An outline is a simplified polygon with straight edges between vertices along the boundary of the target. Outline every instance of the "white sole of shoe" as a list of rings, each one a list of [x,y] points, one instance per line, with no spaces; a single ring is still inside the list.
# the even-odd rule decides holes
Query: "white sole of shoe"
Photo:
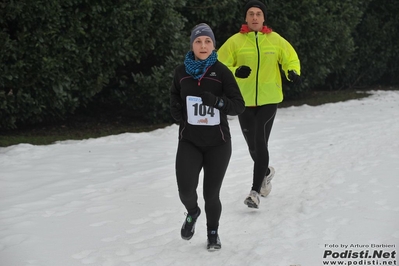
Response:
[[[272,186],[271,181],[273,178],[275,174],[275,171],[273,167],[269,167],[270,171],[270,172],[269,176],[265,177],[262,183],[260,192],[259,194],[263,197],[265,197],[269,195],[272,189]]]
[[[258,209],[259,207],[259,205],[254,202],[251,197],[249,197],[245,199],[244,204],[245,204],[250,208],[254,208]]]
[[[215,245],[207,247],[207,250],[210,252],[218,251],[222,248],[220,247],[222,246]]]
[[[266,187],[261,189],[260,194],[263,197],[267,197],[270,193],[272,189],[272,185],[270,182],[267,186],[266,184]]]

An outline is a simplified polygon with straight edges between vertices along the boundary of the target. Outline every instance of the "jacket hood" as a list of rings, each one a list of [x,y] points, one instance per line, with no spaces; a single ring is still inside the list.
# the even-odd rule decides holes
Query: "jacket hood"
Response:
[[[252,31],[248,26],[247,24],[244,24],[241,26],[240,33],[248,33]],[[263,33],[268,34],[272,32],[272,29],[267,27],[268,26],[263,26],[262,30],[260,31]]]

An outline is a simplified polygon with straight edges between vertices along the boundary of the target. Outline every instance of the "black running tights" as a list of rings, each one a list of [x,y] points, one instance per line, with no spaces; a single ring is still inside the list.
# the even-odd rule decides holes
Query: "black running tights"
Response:
[[[277,104],[271,104],[255,107],[247,107],[243,113],[239,115],[239,120],[242,132],[247,143],[251,157],[254,162],[253,171],[253,181],[251,190],[255,190],[259,193],[263,179],[267,173],[269,162],[268,141],[277,110]]]
[[[200,147],[196,146],[190,142],[184,140],[180,140],[178,146],[176,158],[176,173],[179,196],[181,201],[189,214],[193,214],[197,211],[198,205],[198,198],[197,191],[201,169],[203,169],[203,193],[208,230],[218,230],[222,207],[219,196],[221,187],[225,174],[228,165],[230,160],[232,149],[230,140],[223,144],[218,146],[204,147]]]

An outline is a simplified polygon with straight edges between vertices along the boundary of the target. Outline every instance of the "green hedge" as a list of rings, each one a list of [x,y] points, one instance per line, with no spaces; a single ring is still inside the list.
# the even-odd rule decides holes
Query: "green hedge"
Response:
[[[14,128],[19,125],[26,125],[63,119],[80,107],[86,105],[116,77],[116,70],[129,64],[138,65],[152,56],[157,59],[150,62],[149,67],[166,60],[164,51],[171,51],[167,38],[174,40],[181,38],[178,32],[183,22],[173,10],[174,5],[183,1],[118,1],[98,0],[94,1],[84,0],[49,0],[45,1],[35,0],[3,1],[0,12],[0,24],[2,28],[0,35],[1,44],[0,63],[0,128]],[[158,47],[164,45],[162,53]],[[177,18],[171,20],[168,15]],[[154,17],[157,13],[163,16]]]
[[[336,89],[342,87],[368,87],[374,85],[392,85],[399,84],[399,16],[399,1],[387,1],[381,2],[375,1],[371,1],[357,28],[352,32],[356,49],[352,58],[346,62],[346,68],[341,71],[337,71],[327,80],[326,85]]]
[[[17,1],[5,0],[0,3],[0,123],[0,129],[9,129],[32,124],[62,120],[77,111],[93,105],[105,106],[126,111],[136,119],[154,123],[171,121],[168,104],[168,91],[174,68],[181,63],[188,49],[190,29],[199,22],[207,22],[214,30],[218,48],[230,36],[238,31],[244,20],[243,10],[244,0],[195,0],[191,1],[179,0],[112,0],[25,0]],[[286,99],[300,97],[305,90],[363,87],[379,84],[390,85],[398,84],[399,63],[398,1],[354,0],[332,1],[328,0],[280,1],[264,1],[268,8],[267,24],[294,45],[300,57],[304,82],[300,87],[285,86]]]
[[[287,85],[285,93],[286,98],[295,98],[304,91],[313,88],[325,88],[325,81],[328,76],[335,72],[346,68],[346,64],[352,57],[356,49],[352,34],[361,20],[363,14],[367,7],[369,1],[357,0],[350,0],[330,1],[318,0],[316,1],[286,1],[281,3],[273,2],[270,8],[271,10],[269,17],[270,23],[273,28],[293,44],[297,51],[301,61],[301,70],[303,78],[303,85],[299,88],[293,88]]]
[[[177,64],[181,63],[184,58],[187,45],[187,35],[182,29],[185,24],[185,20],[175,9],[184,5],[184,1],[174,1],[154,0],[152,1],[140,1],[141,5],[138,10],[142,10],[142,14],[136,14],[134,28],[129,30],[135,30],[135,38],[131,49],[136,50],[140,50],[140,55],[122,65],[117,68],[114,76],[99,95],[97,95],[95,101],[111,108],[121,108],[130,113],[135,119],[155,123],[171,121],[169,109],[169,88],[173,76],[173,72]]]

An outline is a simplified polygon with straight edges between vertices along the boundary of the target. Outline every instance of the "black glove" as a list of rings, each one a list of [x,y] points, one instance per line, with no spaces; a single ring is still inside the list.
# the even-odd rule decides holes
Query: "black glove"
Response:
[[[235,76],[239,78],[246,78],[250,75],[251,71],[251,68],[247,66],[243,65],[239,67],[238,67],[235,72]]]
[[[300,85],[301,83],[301,77],[297,74],[295,70],[289,70],[288,73],[288,79],[296,85]]]
[[[200,96],[202,99],[202,103],[205,105],[218,108],[222,108],[224,106],[224,102],[222,98],[220,98],[209,92],[205,91]]]
[[[172,108],[171,106],[171,114],[173,118],[177,121],[181,121],[183,116],[182,109],[182,105],[180,103],[176,103]]]

